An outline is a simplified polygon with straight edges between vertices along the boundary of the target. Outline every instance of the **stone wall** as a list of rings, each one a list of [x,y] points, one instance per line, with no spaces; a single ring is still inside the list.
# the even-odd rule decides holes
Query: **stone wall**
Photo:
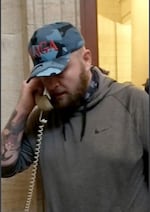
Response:
[[[46,23],[63,20],[72,22],[75,25],[80,29],[80,16],[79,18],[80,11],[79,0],[11,0],[1,0],[1,14],[2,19],[1,24],[1,52],[2,56],[1,59],[2,64],[1,79],[2,84],[1,91],[2,100],[1,109],[2,107],[1,114],[2,120],[1,124],[3,128],[6,123],[16,104],[18,98],[22,80],[27,77],[32,67],[32,63],[29,59],[27,52],[27,45],[30,37],[34,30],[38,27]],[[26,171],[11,178],[7,179],[2,179],[2,187],[1,191],[2,197],[2,205],[1,210],[4,212],[19,212],[23,211],[25,203],[29,182],[31,172],[31,168]],[[40,178],[38,176],[37,182],[35,186],[33,198],[31,212],[40,212],[44,211],[44,200]]]
[[[127,81],[131,81],[139,87],[144,88],[142,85],[145,82],[149,75],[149,61],[148,57],[149,47],[149,41],[148,37],[149,33],[148,21],[149,9],[149,0],[140,1],[142,0],[97,0],[98,24],[98,31],[99,61],[99,65],[104,68],[110,70],[110,76],[121,82]]]

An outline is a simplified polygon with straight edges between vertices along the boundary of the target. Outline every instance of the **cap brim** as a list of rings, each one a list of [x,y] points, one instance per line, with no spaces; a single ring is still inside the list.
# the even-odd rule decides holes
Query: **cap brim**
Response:
[[[55,59],[55,60],[44,62],[39,64],[35,66],[34,67],[32,71],[30,76],[27,81],[28,83],[32,78],[39,77],[49,77],[56,74],[56,75],[61,73],[66,67],[67,66],[70,59],[70,54],[66,54],[68,55],[65,55]]]

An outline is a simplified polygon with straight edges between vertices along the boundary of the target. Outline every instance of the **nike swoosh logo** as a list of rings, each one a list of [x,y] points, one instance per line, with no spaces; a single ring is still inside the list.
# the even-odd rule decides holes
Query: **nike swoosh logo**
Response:
[[[95,134],[99,134],[99,133],[107,131],[107,130],[111,128],[108,127],[99,129],[96,128],[94,132]]]

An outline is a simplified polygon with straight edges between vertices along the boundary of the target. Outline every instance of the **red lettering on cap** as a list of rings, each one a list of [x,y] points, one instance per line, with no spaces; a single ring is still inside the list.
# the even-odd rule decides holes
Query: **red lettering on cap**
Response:
[[[29,50],[29,52],[32,58],[39,57],[40,57],[41,53],[40,54],[39,46],[32,46]]]
[[[57,51],[58,51],[58,47],[56,46],[55,42],[51,40],[50,43],[50,50],[52,48],[56,50]]]
[[[39,43],[39,51],[42,53],[47,53],[49,50],[50,49],[49,46],[48,46],[46,41],[43,41]]]
[[[40,45],[32,46],[31,47],[29,50],[30,54],[32,58],[38,57],[42,56],[40,55],[48,52],[53,49],[56,51],[58,51],[58,48],[53,40],[48,41],[50,42],[43,41],[38,44]]]

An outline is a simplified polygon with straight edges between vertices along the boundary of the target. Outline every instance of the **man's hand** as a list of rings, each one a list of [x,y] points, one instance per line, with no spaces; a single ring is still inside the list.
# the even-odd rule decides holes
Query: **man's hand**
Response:
[[[22,84],[22,87],[21,92],[17,106],[17,108],[15,108],[19,111],[20,110],[25,113],[28,114],[30,113],[36,104],[35,101],[35,95],[42,95],[44,90],[43,84],[42,83],[40,79],[39,78],[36,78],[32,79],[28,84],[25,80]]]

